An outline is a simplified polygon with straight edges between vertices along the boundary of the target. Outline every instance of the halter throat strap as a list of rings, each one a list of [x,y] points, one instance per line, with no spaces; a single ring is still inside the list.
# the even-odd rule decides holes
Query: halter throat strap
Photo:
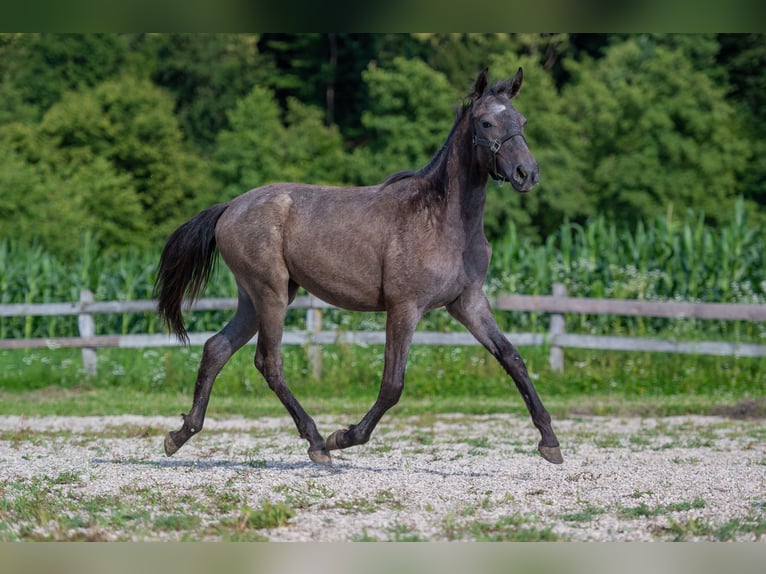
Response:
[[[497,171],[497,154],[505,142],[516,136],[520,137],[526,142],[523,133],[519,130],[513,130],[506,133],[502,137],[491,140],[477,137],[475,122],[472,120],[471,124],[472,132],[472,141],[474,146],[488,147],[493,155],[493,167],[490,176],[501,184],[507,179],[499,175]]]

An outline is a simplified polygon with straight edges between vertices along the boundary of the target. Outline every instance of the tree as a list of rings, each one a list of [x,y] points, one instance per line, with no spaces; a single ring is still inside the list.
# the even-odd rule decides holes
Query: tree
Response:
[[[40,125],[41,134],[55,142],[62,159],[66,162],[79,162],[102,156],[120,173],[129,173],[153,238],[162,238],[177,224],[189,215],[189,211],[206,204],[214,191],[205,162],[185,150],[182,133],[173,112],[173,99],[147,80],[124,76],[117,80],[106,82],[90,90],[67,93],[60,103],[47,112]]]
[[[33,231],[54,251],[65,252],[80,241],[60,241],[66,237],[86,231],[94,231],[105,246],[129,245],[148,246],[161,242],[173,228],[195,211],[210,203],[214,189],[205,164],[184,149],[181,132],[172,111],[172,99],[148,81],[126,76],[89,89],[65,93],[44,115],[38,125],[7,124],[0,129],[0,143],[10,150],[4,158],[7,171],[4,191],[13,198],[10,204],[18,204],[14,225],[18,235],[30,240]],[[30,183],[22,183],[21,173]]]
[[[362,79],[362,73],[372,59],[379,59],[384,36],[376,34],[330,33],[302,33],[298,34],[266,33],[261,36],[258,45],[262,53],[273,58],[276,70],[264,84],[272,88],[282,109],[286,111],[288,99],[295,98],[305,104],[325,110],[324,121],[326,125],[337,125],[346,138],[356,138],[361,127],[359,122],[361,114],[366,104],[366,93]]]
[[[751,148],[750,161],[739,186],[740,193],[746,198],[756,202],[760,207],[762,217],[766,219],[766,166],[762,158],[766,155],[766,141],[763,136],[766,126],[766,35],[761,34],[720,35],[721,50],[718,59],[723,68],[727,70],[731,87],[729,93],[730,99],[739,106],[741,117],[749,138]]]
[[[208,153],[212,151],[217,134],[223,129],[229,127],[227,113],[254,85],[265,83],[275,76],[275,70],[271,57],[261,54],[257,47],[259,36],[251,34],[154,34],[142,36],[136,43],[136,50],[144,53],[151,62],[149,76],[155,84],[164,88],[175,97],[175,113],[182,129],[201,151]]]
[[[0,224],[4,235],[26,245],[37,242],[50,251],[65,257],[74,257],[79,249],[81,233],[90,232],[99,239],[102,245],[115,249],[133,244],[148,245],[145,241],[146,226],[136,193],[127,174],[120,174],[102,157],[71,163],[61,162],[57,156],[55,148],[38,135],[35,129],[18,124],[4,126],[0,133],[0,187],[3,191],[0,202]]]
[[[339,132],[335,126],[326,127],[323,122],[323,113],[321,109],[304,104],[291,97],[287,103],[286,125],[282,122],[279,106],[271,90],[263,87],[255,87],[249,94],[240,100],[229,115],[230,129],[220,132],[215,159],[217,176],[224,186],[223,198],[229,199],[257,186],[279,181],[291,181],[311,183],[338,184],[348,183],[349,177],[347,173],[350,167]]]
[[[381,68],[372,63],[363,75],[369,94],[369,104],[362,116],[362,124],[367,131],[369,156],[365,158],[369,165],[366,177],[369,183],[375,183],[393,172],[408,169],[415,169],[425,165],[444,143],[455,118],[454,112],[459,102],[460,92],[448,84],[446,76],[434,70],[422,61],[395,57],[390,68]]]
[[[9,78],[18,91],[21,101],[37,109],[39,114],[44,112],[67,91],[92,87],[118,74],[125,61],[128,48],[126,36],[117,34],[24,34],[13,39],[5,55],[9,58],[6,65]]]
[[[579,140],[586,153],[585,179],[587,196],[594,199],[597,210],[618,221],[628,222],[665,213],[671,205],[705,211],[711,221],[717,222],[731,212],[730,205],[736,196],[737,184],[747,163],[748,146],[736,119],[735,109],[725,101],[726,85],[716,85],[708,74],[695,70],[682,50],[669,48],[633,37],[624,42],[610,46],[601,60],[566,61],[573,80],[562,91],[565,113],[579,121]]]

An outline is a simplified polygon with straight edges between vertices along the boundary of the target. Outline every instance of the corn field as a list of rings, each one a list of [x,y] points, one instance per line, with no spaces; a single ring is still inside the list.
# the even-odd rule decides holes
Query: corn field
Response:
[[[519,235],[512,225],[504,238],[495,244],[486,288],[489,293],[551,294],[553,283],[564,283],[570,296],[613,298],[766,304],[766,267],[765,232],[760,228],[748,225],[744,204],[738,201],[730,224],[716,229],[705,224],[704,216],[689,214],[682,223],[673,221],[672,213],[623,231],[603,217],[595,217],[583,225],[566,222],[540,246]],[[0,241],[0,303],[32,303],[77,301],[82,287],[94,292],[96,301],[150,299],[160,252],[129,249],[119,252],[100,251],[94,237],[83,235],[77,260],[64,262],[36,246],[22,247],[7,238]],[[574,332],[646,335],[658,334],[700,338],[714,336],[761,343],[766,337],[766,325],[759,323],[657,319],[583,315],[567,317],[567,331]],[[77,317],[0,317],[0,338],[71,336],[77,335]],[[95,316],[98,334],[158,333],[163,329],[154,313]],[[352,314],[329,310],[325,315],[325,328],[381,329],[382,314]],[[503,329],[538,331],[547,330],[547,316],[539,313],[504,313],[498,317]],[[221,264],[204,296],[233,297],[237,293],[232,275]],[[216,330],[230,317],[229,311],[190,314],[187,319],[190,330]],[[431,313],[424,322],[424,328],[443,331],[458,328],[444,313]],[[290,313],[287,321],[300,328],[302,315]]]

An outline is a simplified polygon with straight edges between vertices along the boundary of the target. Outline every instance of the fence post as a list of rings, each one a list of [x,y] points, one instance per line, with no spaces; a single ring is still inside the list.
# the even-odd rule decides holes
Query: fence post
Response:
[[[313,295],[310,295],[311,306],[307,309],[306,326],[309,336],[313,338],[313,336],[322,331],[322,313],[321,309],[314,306],[316,300]],[[321,345],[314,344],[310,343],[307,350],[310,369],[312,374],[315,379],[320,380],[322,376],[323,365],[322,360],[322,349]]]
[[[87,375],[94,376],[97,372],[97,357],[95,348],[82,346],[82,359],[84,369]],[[78,316],[79,337],[91,337],[95,335],[95,323],[92,314],[88,313],[80,313]],[[92,303],[94,300],[94,294],[89,290],[83,288],[80,292],[80,303]]]
[[[551,370],[555,372],[563,372],[564,366],[563,348],[554,344],[556,335],[565,333],[565,317],[563,314],[553,313],[550,318],[550,335],[552,343],[550,350],[549,362]],[[553,286],[553,297],[565,297],[567,293],[565,285],[556,282]]]

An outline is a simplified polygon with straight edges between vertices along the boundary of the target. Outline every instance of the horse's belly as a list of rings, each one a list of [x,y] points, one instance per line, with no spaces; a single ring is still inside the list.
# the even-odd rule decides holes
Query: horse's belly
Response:
[[[306,289],[309,293],[326,302],[337,307],[353,311],[383,311],[385,308],[380,290],[368,285],[360,285],[348,282],[339,281],[337,279],[318,282],[308,277],[290,276],[294,281]]]
[[[368,261],[361,261],[348,254],[336,253],[331,261],[320,258],[303,258],[300,262],[287,263],[291,279],[319,299],[338,307],[355,311],[384,311],[384,300],[379,271],[371,267]]]

